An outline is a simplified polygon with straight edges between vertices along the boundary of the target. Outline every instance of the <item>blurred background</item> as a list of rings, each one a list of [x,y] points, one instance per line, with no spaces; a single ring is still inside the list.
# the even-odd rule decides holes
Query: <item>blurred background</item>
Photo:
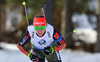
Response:
[[[75,28],[77,32],[72,34],[65,38],[66,44],[67,44],[65,49],[61,51],[61,55],[63,60],[61,61],[66,62],[86,62],[90,62],[88,61],[95,62],[100,62],[100,26],[100,0],[0,0],[0,58],[2,54],[5,60],[3,58],[0,62],[7,62],[5,59],[7,59],[8,61],[9,62],[15,62],[19,60],[19,62],[29,62],[30,60],[17,49],[16,45],[19,41],[19,40],[23,34],[24,34],[27,29],[27,23],[26,16],[25,12],[24,7],[22,4],[23,1],[27,2],[26,3],[28,14],[28,18],[30,25],[32,24],[34,16],[37,14],[42,14],[40,6],[40,4],[45,4],[47,5],[45,11],[46,19],[47,23],[48,23],[54,26],[54,27],[63,37],[67,34],[71,32],[72,32]],[[30,48],[30,43],[29,42],[26,46],[29,50]],[[8,54],[8,50],[11,57],[11,58],[9,61],[7,58],[9,56]],[[17,59],[16,58],[16,54],[17,56],[18,54]],[[3,55],[3,54],[7,54],[5,55]],[[27,60],[24,59],[27,58]],[[76,59],[74,58],[77,57]],[[17,53],[14,53],[15,52]],[[23,61],[24,60],[26,61]]]

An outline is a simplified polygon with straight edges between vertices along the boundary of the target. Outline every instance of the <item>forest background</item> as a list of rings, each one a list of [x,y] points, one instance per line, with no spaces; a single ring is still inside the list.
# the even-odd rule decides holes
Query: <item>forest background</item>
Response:
[[[47,23],[48,23],[54,26],[54,27],[63,37],[67,34],[71,32],[72,32],[75,28],[77,32],[75,33],[73,33],[69,36],[65,38],[66,44],[66,49],[68,48],[76,50],[82,50],[94,53],[99,52],[100,52],[100,0],[0,0],[0,42],[15,43],[16,45],[23,34],[24,34],[27,29],[27,25],[26,16],[25,12],[24,7],[22,4],[23,1],[27,2],[26,3],[28,14],[28,18],[30,25],[33,23],[33,19],[36,14],[42,14],[40,6],[41,4],[45,4],[47,5],[45,11],[46,19]],[[26,45],[29,49],[30,47],[30,43]],[[1,50],[3,48],[1,47],[0,47]]]

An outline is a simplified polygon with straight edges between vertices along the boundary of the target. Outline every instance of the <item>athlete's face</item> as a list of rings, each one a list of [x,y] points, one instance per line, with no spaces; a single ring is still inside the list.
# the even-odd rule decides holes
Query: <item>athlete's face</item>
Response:
[[[43,30],[39,29],[40,30],[35,30],[38,35],[38,36],[42,36],[45,32],[45,27]],[[42,26],[38,26],[36,27],[40,27]]]

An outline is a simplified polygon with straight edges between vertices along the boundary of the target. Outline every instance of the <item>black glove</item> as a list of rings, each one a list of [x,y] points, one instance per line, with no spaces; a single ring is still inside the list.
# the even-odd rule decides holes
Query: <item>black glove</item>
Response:
[[[53,53],[54,51],[55,50],[51,47],[47,46],[46,48],[45,46],[44,53],[47,55],[49,55]]]
[[[28,55],[29,58],[33,61],[39,61],[39,60],[38,56],[34,55],[30,52]]]

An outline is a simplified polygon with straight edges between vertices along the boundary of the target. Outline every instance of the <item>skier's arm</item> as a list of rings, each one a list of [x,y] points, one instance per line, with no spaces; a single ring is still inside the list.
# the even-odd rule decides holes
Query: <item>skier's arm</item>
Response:
[[[26,31],[19,41],[19,43],[17,45],[18,49],[27,56],[28,56],[29,53],[27,49],[25,49],[24,45],[27,44],[28,41],[30,41],[30,35],[28,31]]]
[[[24,54],[29,57],[32,61],[38,61],[39,60],[37,56],[35,55],[34,55],[26,49],[25,49],[24,45],[29,41],[30,41],[30,37],[31,39],[29,32],[27,30],[19,41],[19,43],[17,45],[18,49]]]
[[[54,29],[53,37],[56,41],[58,46],[53,48],[55,49],[53,50],[58,51],[62,49],[66,46],[66,44],[63,38],[62,39],[62,35],[61,35]]]

